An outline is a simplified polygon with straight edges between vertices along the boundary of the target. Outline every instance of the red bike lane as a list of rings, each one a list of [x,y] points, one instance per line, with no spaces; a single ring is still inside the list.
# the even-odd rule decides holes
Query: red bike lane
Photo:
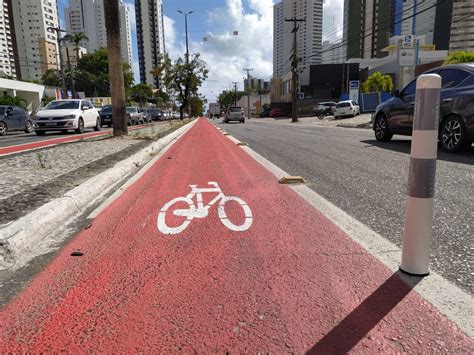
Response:
[[[179,351],[204,353],[223,352],[325,353],[364,352],[432,352],[473,353],[473,341],[390,271],[288,187],[280,184],[274,176],[202,118],[133,185],[98,216],[89,228],[77,234],[19,296],[0,312],[0,351],[20,351],[175,352]],[[199,194],[190,197],[191,185],[207,189],[210,182],[216,182],[223,194],[223,208],[218,201],[206,210],[198,208]],[[175,234],[165,234],[158,228],[157,219],[161,209],[178,196],[183,198],[164,212],[164,225],[171,228],[181,226],[187,219],[190,225]],[[250,228],[240,231],[232,230],[232,225],[246,227],[243,202],[250,208],[252,216]],[[217,196],[217,192],[202,192],[204,207]],[[73,250],[80,250],[85,254],[79,257],[70,255]]]

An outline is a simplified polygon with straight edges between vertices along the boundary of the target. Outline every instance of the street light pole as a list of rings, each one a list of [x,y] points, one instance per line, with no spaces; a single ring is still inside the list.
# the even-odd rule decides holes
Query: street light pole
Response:
[[[185,16],[185,26],[186,46],[186,52],[185,57],[186,55],[186,64],[188,71],[188,80],[189,82],[189,77],[191,73],[189,69],[189,54],[188,35],[188,31],[187,16],[193,13],[195,11],[184,12],[180,10],[177,10],[177,12]],[[189,83],[185,86],[187,86],[186,95],[186,108],[189,114]],[[182,115],[182,111],[181,114],[181,119],[183,118]]]
[[[59,70],[62,83],[63,98],[67,98],[67,91],[65,78],[64,73],[64,64],[62,56],[61,46],[61,42],[60,33],[62,32],[66,32],[66,31],[62,29],[58,26],[59,27],[48,27],[49,30],[53,30],[57,33],[56,34],[58,45],[58,54],[59,58],[60,66],[58,65]]]

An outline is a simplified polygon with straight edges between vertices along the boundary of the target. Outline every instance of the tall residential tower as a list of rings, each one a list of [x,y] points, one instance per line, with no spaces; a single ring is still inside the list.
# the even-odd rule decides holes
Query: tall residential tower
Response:
[[[0,0],[0,55],[0,77],[8,77],[17,78],[17,64],[19,67],[18,58],[15,54],[17,51],[13,15],[11,4],[11,0]]]
[[[321,63],[322,35],[323,13],[323,0],[284,0],[274,5],[274,49],[273,58],[274,76],[279,77],[283,76],[291,70],[291,62],[290,58],[292,54],[293,42],[293,36],[292,32],[293,26],[293,22],[286,22],[285,19],[290,19],[295,17],[299,19],[305,19],[305,22],[299,22],[298,39],[298,55],[302,60],[299,67],[301,72],[300,77],[300,85],[304,86],[309,84],[309,79],[310,65]]]
[[[146,83],[159,88],[159,80],[151,74],[152,70],[157,66],[159,55],[165,53],[163,8],[162,0],[135,0],[136,23],[137,29],[137,37],[140,78],[141,83]]]
[[[26,80],[40,80],[44,73],[49,69],[57,69],[58,63],[57,55],[58,51],[57,37],[54,28],[58,27],[58,22],[57,5],[56,0],[12,0],[12,4],[17,50],[17,58],[19,65],[19,73],[17,70],[17,77]]]
[[[64,12],[65,16],[66,30],[73,33],[84,32],[89,39],[82,42],[81,46],[86,48],[88,52],[93,52],[102,47],[107,48],[107,37],[105,23],[104,7],[103,0],[69,0],[69,7],[65,8]],[[130,11],[129,7],[121,1],[119,5],[121,36],[121,40],[122,60],[132,66],[132,60],[131,27]]]

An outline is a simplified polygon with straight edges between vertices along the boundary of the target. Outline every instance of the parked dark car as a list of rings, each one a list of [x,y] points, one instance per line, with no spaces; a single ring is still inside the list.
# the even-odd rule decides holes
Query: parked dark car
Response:
[[[101,121],[101,126],[106,126],[111,127],[113,123],[112,116],[112,106],[110,105],[104,105],[99,113]]]
[[[441,75],[442,82],[440,112],[439,141],[441,148],[447,152],[456,152],[471,145],[474,140],[474,62],[465,64],[448,65],[429,70],[423,74],[435,73]],[[400,92],[395,91],[392,98],[377,107],[373,127],[376,139],[383,142],[389,142],[394,134],[411,135],[414,115],[414,109],[416,89],[416,78]]]
[[[268,117],[270,117],[271,109],[264,109],[261,113],[260,111],[259,117],[263,118]]]
[[[154,121],[160,121],[164,120],[163,113],[160,109],[149,109],[148,112],[148,116]]]
[[[33,130],[33,122],[29,114],[22,108],[18,106],[10,106],[2,105],[0,108],[0,136],[6,135],[10,131],[23,131],[26,133],[31,133]]]
[[[280,109],[272,109],[270,113],[270,117],[274,118],[277,117],[284,117],[288,115],[284,110]]]

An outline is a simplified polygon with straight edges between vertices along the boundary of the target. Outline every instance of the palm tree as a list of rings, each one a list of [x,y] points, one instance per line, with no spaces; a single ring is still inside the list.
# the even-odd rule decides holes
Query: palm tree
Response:
[[[362,91],[366,93],[369,92],[375,92],[379,91],[384,92],[393,90],[393,83],[392,79],[390,75],[384,75],[377,71],[372,74],[362,85]]]
[[[84,41],[88,41],[89,39],[85,33],[83,32],[74,32],[76,33],[71,33],[64,36],[64,40],[75,44],[76,60],[77,63],[79,60],[79,53],[80,45],[79,47],[80,42]]]

